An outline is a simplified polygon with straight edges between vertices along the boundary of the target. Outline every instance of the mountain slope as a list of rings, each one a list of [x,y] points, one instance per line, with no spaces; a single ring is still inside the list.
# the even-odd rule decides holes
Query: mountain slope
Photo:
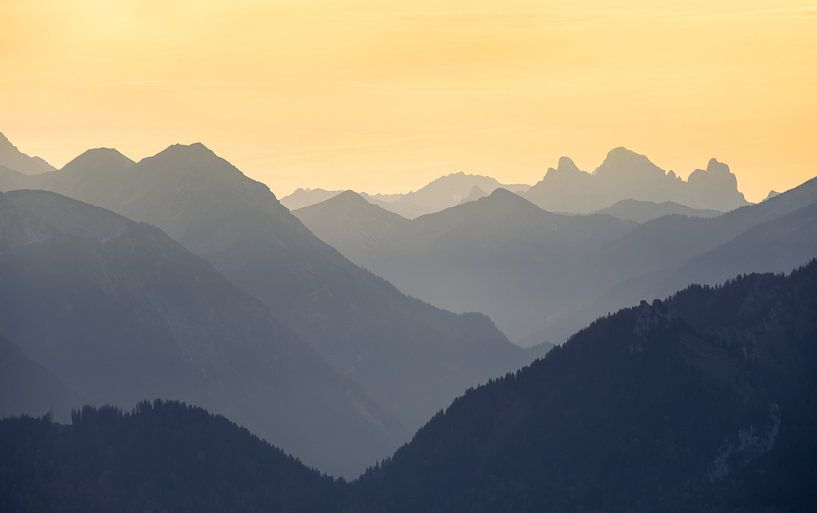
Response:
[[[817,504],[817,468],[813,463],[817,442],[817,261],[786,276],[754,275],[738,278],[719,288],[693,286],[663,302],[643,303],[596,322],[531,366],[468,393],[438,415],[388,461],[367,473],[355,486],[356,511],[424,512],[631,511],[812,511]]]
[[[346,191],[317,204],[293,211],[293,214],[307,226],[309,230],[322,240],[346,255],[345,250],[364,251],[374,249],[385,243],[394,232],[401,230],[410,223],[407,219],[371,203],[353,191]]]
[[[562,157],[556,169],[550,168],[544,178],[521,195],[547,210],[559,212],[586,213],[600,210],[624,199],[658,202],[672,201],[698,209],[730,210],[748,204],[738,189],[736,179],[727,166],[714,159],[710,160],[705,170],[699,169],[692,172],[686,182],[671,171],[666,172],[654,164],[645,156],[620,147],[610,151],[601,165],[592,173],[583,172],[568,157]]]
[[[677,203],[669,201],[659,203],[648,201],[643,201],[628,199],[618,202],[606,208],[600,210],[595,213],[611,215],[621,219],[634,221],[640,223],[644,223],[651,220],[668,215],[682,215],[690,217],[701,217],[706,218],[715,217],[724,213],[718,210],[706,209],[696,209]]]
[[[130,220],[106,210],[43,191],[15,191],[0,195],[0,322],[6,335],[17,343],[29,358],[43,366],[93,404],[108,403],[129,406],[146,397],[176,398],[200,404],[232,418],[304,459],[329,471],[351,475],[390,450],[405,436],[401,426],[362,393],[357,385],[339,375],[294,334],[271,317],[266,307],[217,273],[210,264],[186,250],[157,228]]]
[[[383,215],[374,207],[361,204],[356,217],[368,218],[369,222],[346,223],[336,212],[317,205],[312,207],[308,216],[296,212],[310,229],[323,236],[349,258],[393,282],[402,290],[430,301],[436,305],[457,311],[486,311],[510,337],[520,339],[536,329],[553,311],[574,305],[588,290],[596,290],[600,278],[592,268],[579,265],[591,258],[597,248],[634,228],[636,224],[604,215],[570,216],[549,213],[506,189],[497,189],[489,196],[406,222],[387,224],[373,221]],[[379,230],[361,234],[362,228],[375,224]]]
[[[739,233],[735,238],[673,266],[663,267],[655,271],[630,279],[608,291],[591,304],[577,312],[573,324],[578,324],[582,319],[615,309],[624,301],[637,301],[643,298],[651,299],[664,296],[690,283],[716,284],[736,273],[763,272],[783,272],[817,256],[817,198],[814,203],[790,213],[759,224]]]
[[[503,336],[486,317],[478,314],[455,315],[406,296],[385,281],[353,264],[313,234],[279,202],[267,187],[244,176],[239,170],[201,144],[176,145],[126,168],[111,170],[100,187],[66,189],[55,177],[66,173],[62,183],[73,183],[72,177],[90,174],[89,167],[73,161],[41,187],[69,193],[76,198],[158,226],[190,250],[206,259],[237,285],[265,303],[275,317],[317,350],[330,364],[363,386],[368,394],[398,416],[409,429],[418,426],[466,388],[527,362],[527,356]]]
[[[48,370],[27,357],[20,348],[5,338],[0,337],[0,418],[28,413],[39,415],[50,413],[61,419],[67,419],[72,407],[82,404],[83,399],[61,380]]]
[[[752,275],[740,277],[716,288],[692,286],[662,302],[644,303],[599,320],[527,368],[468,392],[424,426],[411,442],[351,484],[325,479],[221,417],[173,402],[141,403],[128,415],[111,408],[86,408],[73,416],[72,426],[56,425],[45,419],[17,418],[0,421],[0,509],[12,511],[308,511],[362,513],[604,511],[805,512],[813,511],[817,501],[817,434],[817,260],[787,275]]]
[[[0,192],[6,192],[6,191],[32,187],[36,182],[37,177],[23,174],[17,171],[4,166],[0,164]]]
[[[10,512],[119,512],[172,511],[221,512],[225,511],[330,513],[337,503],[338,488],[332,480],[310,469],[221,416],[212,415],[201,409],[173,402],[142,402],[131,412],[125,413],[113,408],[84,408],[75,414],[71,425],[54,424],[46,419],[21,418],[0,420],[0,510]]]
[[[0,165],[18,172],[25,175],[34,175],[54,170],[55,168],[39,157],[34,156],[30,156],[20,151],[17,147],[12,144],[4,134],[0,133]]]

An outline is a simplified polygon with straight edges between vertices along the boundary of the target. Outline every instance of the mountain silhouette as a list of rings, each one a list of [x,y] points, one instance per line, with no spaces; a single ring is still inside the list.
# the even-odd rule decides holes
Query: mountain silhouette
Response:
[[[528,362],[528,356],[497,330],[490,319],[477,313],[452,314],[402,294],[389,283],[350,262],[336,250],[315,236],[279,202],[269,188],[244,176],[238,169],[200,143],[173,146],[132,165],[108,151],[87,153],[41,181],[39,186],[159,227],[186,248],[209,261],[221,274],[263,302],[275,318],[315,349],[330,365],[362,386],[367,394],[411,431],[465,389]],[[96,185],[74,186],[91,178]],[[98,164],[109,158],[110,166]]]
[[[25,175],[35,175],[56,169],[40,157],[30,156],[20,151],[17,147],[12,144],[4,134],[0,133],[0,166],[13,170]]]
[[[661,203],[669,201],[679,203],[693,208],[726,211],[746,205],[747,201],[738,190],[736,179],[727,166],[714,159],[710,160],[705,170],[698,169],[692,172],[686,182],[672,171],[666,172],[654,164],[646,157],[619,146],[610,151],[601,165],[592,173],[583,172],[567,156],[560,159],[557,168],[550,168],[544,178],[521,195],[544,209],[557,212],[588,213],[606,208],[620,201],[630,199]]]
[[[13,191],[0,195],[0,277],[0,323],[6,336],[15,342],[28,358],[47,369],[90,403],[130,406],[147,396],[183,399],[225,414],[311,463],[332,472],[352,475],[388,452],[406,436],[402,426],[363,393],[357,384],[340,375],[299,338],[270,315],[268,309],[157,228],[53,193],[42,191]],[[38,403],[28,412],[41,413]]]
[[[531,366],[469,392],[431,420],[408,445],[353,484],[355,496],[368,505],[354,508],[360,512],[476,511],[509,512],[573,511],[809,511],[817,502],[817,471],[810,456],[817,452],[817,372],[817,323],[817,261],[788,275],[745,275],[716,288],[693,286],[663,301],[645,302],[595,322]]]
[[[357,251],[379,248],[394,233],[403,229],[410,221],[368,201],[360,195],[352,191],[345,191],[317,204],[293,211],[294,215],[308,227],[310,231],[345,255],[344,248],[353,248]]]
[[[28,417],[0,420],[0,508],[4,511],[318,511],[325,513],[475,512],[516,513],[549,511],[584,512],[627,511],[807,512],[817,504],[817,472],[811,456],[817,452],[817,349],[817,260],[786,275],[758,274],[740,276],[716,287],[693,285],[663,301],[645,302],[599,319],[529,366],[469,391],[431,419],[408,444],[352,482],[329,480],[220,416],[175,402],[140,402],[132,412],[90,406],[74,413],[70,426]]]

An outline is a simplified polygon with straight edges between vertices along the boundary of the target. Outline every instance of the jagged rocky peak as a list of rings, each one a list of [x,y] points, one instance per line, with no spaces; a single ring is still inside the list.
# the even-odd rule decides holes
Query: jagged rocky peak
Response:
[[[647,156],[635,152],[624,147],[616,147],[609,151],[605,159],[600,166],[596,169],[594,174],[601,176],[607,175],[613,177],[637,176],[646,174],[659,175],[664,176],[665,172],[649,160]]]
[[[711,158],[708,162],[706,169],[695,169],[689,176],[687,181],[690,185],[695,186],[707,187],[713,192],[718,190],[740,195],[741,200],[744,196],[737,191],[737,178],[730,170],[728,165],[719,161],[715,158]]]
[[[708,162],[707,166],[706,171],[714,173],[731,174],[730,170],[728,165],[719,161],[713,157]]]
[[[574,162],[570,157],[565,156],[561,156],[559,160],[556,168],[549,168],[547,172],[548,175],[557,175],[576,174],[583,173]]]

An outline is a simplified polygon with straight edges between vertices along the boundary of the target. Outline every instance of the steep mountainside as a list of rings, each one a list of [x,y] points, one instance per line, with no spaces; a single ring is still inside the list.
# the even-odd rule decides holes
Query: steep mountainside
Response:
[[[356,511],[393,512],[444,512],[639,511],[813,511],[817,504],[817,378],[817,261],[787,276],[753,275],[736,279],[719,288],[693,286],[667,300],[641,304],[597,321],[531,366],[468,393],[430,421],[407,446],[355,484]]]
[[[266,186],[246,177],[236,168],[199,143],[187,146],[176,145],[132,165],[109,150],[91,150],[38,185],[113,210],[130,218],[156,225],[193,252],[207,259],[227,278],[265,303],[275,317],[317,350],[330,364],[362,385],[369,395],[400,418],[409,429],[418,426],[466,388],[528,362],[526,354],[506,340],[489,319],[479,314],[455,315],[406,296],[387,282],[353,264],[313,234],[279,202]],[[91,181],[93,186],[75,185]]]
[[[520,340],[542,324],[551,312],[581,304],[581,299],[596,290],[604,276],[599,276],[593,268],[582,264],[592,259],[599,247],[635,228],[636,224],[605,215],[572,216],[549,213],[507,190],[498,189],[489,196],[407,222],[390,224],[378,223],[379,231],[361,233],[362,222],[345,224],[328,202],[310,207],[308,216],[303,216],[306,209],[295,212],[313,232],[323,237],[354,261],[394,282],[400,289],[429,301],[436,305],[457,311],[485,311],[512,337]],[[377,207],[358,202],[355,218],[378,219]],[[550,339],[545,335],[538,342]]]
[[[388,242],[394,233],[401,231],[410,224],[409,220],[371,203],[353,191],[346,191],[320,203],[293,211],[294,215],[304,223],[319,238],[345,254],[345,249],[353,248],[357,251],[373,250]]]
[[[399,424],[371,401],[358,386],[336,372],[294,334],[271,317],[266,307],[217,273],[209,263],[191,253],[156,228],[50,192],[16,191],[0,195],[0,323],[6,336],[18,345],[28,359],[47,369],[90,403],[130,406],[147,397],[177,398],[200,404],[232,418],[309,462],[329,471],[350,475],[387,453],[406,436]],[[25,411],[41,413],[43,408],[35,402]]]
[[[716,288],[692,286],[666,300],[641,304],[597,321],[530,366],[468,392],[421,429],[409,444],[350,484],[323,478],[226,420],[177,403],[140,403],[134,412],[87,408],[74,415],[72,426],[56,425],[46,419],[17,418],[0,421],[0,510],[25,512],[102,511],[252,511],[346,513],[487,513],[561,511],[591,512],[623,511],[809,513],[817,506],[817,322],[817,265],[816,261],[787,275],[752,275],[740,277]]]

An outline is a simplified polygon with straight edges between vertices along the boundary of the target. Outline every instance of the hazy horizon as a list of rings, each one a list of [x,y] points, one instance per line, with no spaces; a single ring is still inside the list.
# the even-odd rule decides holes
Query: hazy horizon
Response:
[[[757,202],[771,190],[786,190],[813,176],[817,161],[812,142],[817,138],[817,68],[806,64],[817,61],[817,10],[807,2],[690,2],[657,8],[643,0],[582,6],[569,2],[417,2],[385,5],[367,0],[352,2],[165,2],[142,0],[119,2],[51,0],[0,4],[0,63],[11,72],[1,83],[3,130],[26,153],[40,156],[59,167],[88,147],[111,146],[136,159],[158,152],[171,143],[201,141],[283,196],[302,186],[389,193],[410,191],[441,175],[459,171],[493,176],[504,183],[536,183],[561,155],[571,156],[582,169],[593,170],[611,147],[624,146],[650,157],[657,165],[685,177],[712,157],[730,164],[747,199]]]

